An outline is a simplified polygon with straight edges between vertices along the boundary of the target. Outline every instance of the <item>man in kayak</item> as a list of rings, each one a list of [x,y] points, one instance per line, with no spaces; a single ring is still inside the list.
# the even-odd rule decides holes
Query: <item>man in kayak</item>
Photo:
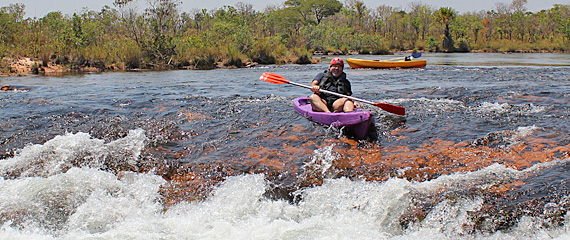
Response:
[[[347,98],[339,97],[334,95],[322,93],[319,90],[321,89],[339,93],[348,96],[352,95],[350,82],[346,79],[346,75],[343,71],[344,67],[344,60],[338,57],[332,58],[329,69],[316,75],[311,84],[312,90],[314,93],[309,98],[313,111],[324,112],[351,112],[359,105]]]

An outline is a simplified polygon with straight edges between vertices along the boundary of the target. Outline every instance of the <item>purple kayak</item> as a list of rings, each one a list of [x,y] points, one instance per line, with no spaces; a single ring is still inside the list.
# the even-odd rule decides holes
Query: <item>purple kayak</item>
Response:
[[[301,97],[293,99],[295,110],[307,118],[320,124],[337,128],[345,127],[345,130],[356,137],[361,139],[365,137],[372,123],[373,118],[371,116],[372,112],[359,108],[352,112],[329,113],[323,112],[316,112],[312,111],[312,108],[308,101],[308,97]]]

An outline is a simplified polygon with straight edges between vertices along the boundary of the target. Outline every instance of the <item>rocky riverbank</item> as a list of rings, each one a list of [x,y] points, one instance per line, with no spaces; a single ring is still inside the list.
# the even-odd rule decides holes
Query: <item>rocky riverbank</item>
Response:
[[[183,66],[162,66],[150,65],[145,68],[135,69],[129,69],[123,66],[119,66],[115,65],[107,66],[103,64],[84,64],[80,65],[74,64],[59,64],[55,61],[51,61],[44,62],[44,61],[27,57],[9,58],[6,57],[1,59],[0,64],[0,77],[15,76],[23,76],[33,74],[56,75],[56,74],[75,73],[102,72],[107,71],[139,70],[148,70],[181,69],[190,69],[193,67]],[[223,62],[216,62],[210,67],[204,69],[221,68],[228,68],[237,67],[236,64],[230,65]],[[248,68],[258,65],[258,62],[246,62],[239,64],[239,67]],[[311,64],[316,62],[310,61]]]
[[[59,74],[73,72],[100,72],[104,70],[96,67],[74,67],[58,64],[51,62],[44,63],[44,61],[39,60],[35,60],[28,57],[10,58],[4,57],[1,61],[0,65],[2,69],[0,72],[0,77],[13,76],[22,76],[32,74],[44,74],[48,75],[53,74]]]

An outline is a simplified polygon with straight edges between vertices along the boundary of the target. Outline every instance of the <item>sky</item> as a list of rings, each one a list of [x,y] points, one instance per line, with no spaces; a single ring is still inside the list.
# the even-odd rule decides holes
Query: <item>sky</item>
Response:
[[[114,0],[0,0],[0,7],[4,7],[16,3],[23,3],[25,6],[26,17],[35,17],[39,18],[44,17],[47,13],[55,11],[60,11],[64,14],[71,14],[81,12],[84,7],[90,10],[99,11],[106,5],[113,7]],[[491,10],[496,9],[496,4],[499,2],[506,4],[510,4],[513,0],[476,0],[475,2],[472,0],[360,0],[369,8],[375,8],[381,5],[385,5],[393,7],[399,7],[404,10],[407,10],[411,2],[418,2],[429,5],[435,8],[446,7],[450,7],[461,13],[484,10]],[[225,5],[235,6],[236,3],[240,2],[252,4],[255,10],[262,11],[266,6],[274,5],[281,6],[286,0],[182,0],[182,4],[179,9],[183,12],[189,12],[194,9],[206,9],[210,10],[219,8]],[[527,0],[527,10],[534,12],[552,8],[554,4],[559,4],[570,5],[570,0]],[[142,5],[149,0],[136,0]],[[344,0],[339,0],[344,4]]]

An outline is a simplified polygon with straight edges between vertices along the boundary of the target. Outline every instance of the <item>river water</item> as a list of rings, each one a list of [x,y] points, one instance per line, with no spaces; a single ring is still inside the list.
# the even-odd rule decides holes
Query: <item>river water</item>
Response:
[[[0,92],[0,239],[546,239],[570,237],[570,129],[570,56],[566,54],[427,54],[421,57],[429,61],[426,68],[387,70],[345,68],[356,97],[406,107],[407,116],[396,116],[369,105],[362,106],[374,111],[375,127],[366,139],[355,139],[336,129],[318,125],[297,114],[292,107],[292,98],[309,95],[311,91],[291,85],[278,85],[259,81],[262,72],[276,72],[294,82],[309,84],[313,76],[326,68],[330,57],[324,57],[321,64],[257,66],[249,69],[223,69],[204,71],[143,71],[55,76],[30,76],[2,78],[0,83],[20,87],[18,91]],[[361,55],[355,58],[386,59],[393,57]]]

